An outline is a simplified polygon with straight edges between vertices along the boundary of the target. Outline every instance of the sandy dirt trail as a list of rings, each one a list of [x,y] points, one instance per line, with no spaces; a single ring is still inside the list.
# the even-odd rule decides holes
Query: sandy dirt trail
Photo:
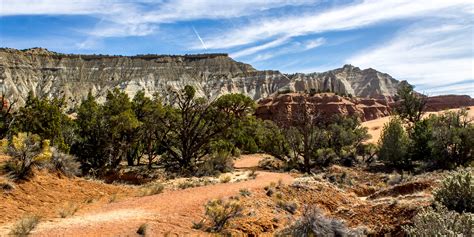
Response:
[[[197,222],[203,218],[204,204],[211,199],[228,197],[238,194],[240,189],[245,188],[251,190],[260,189],[271,183],[281,180],[285,183],[292,183],[293,177],[288,174],[257,171],[257,179],[234,183],[225,183],[180,190],[166,191],[157,195],[133,198],[124,201],[98,206],[91,206],[84,210],[79,210],[75,216],[63,219],[57,219],[41,222],[32,233],[33,236],[137,236],[136,232],[141,224],[148,223],[148,233],[152,232],[152,235],[161,236],[165,233],[194,236],[207,234],[191,229],[193,221]],[[235,164],[236,168],[243,169],[253,168],[263,156],[262,155],[243,155]]]
[[[389,122],[391,117],[387,116],[388,117],[383,117],[378,119],[367,121],[362,123],[362,127],[363,126],[368,128],[368,132],[371,136],[371,138],[366,142],[376,144],[378,141],[381,135],[382,130],[384,125]],[[470,106],[469,108],[468,106],[468,116],[467,114],[468,119],[473,120],[474,122],[474,106]],[[438,114],[438,115],[447,111],[457,111],[460,109],[449,109],[451,110],[447,110],[436,112],[428,112],[424,114],[424,118],[432,114]]]

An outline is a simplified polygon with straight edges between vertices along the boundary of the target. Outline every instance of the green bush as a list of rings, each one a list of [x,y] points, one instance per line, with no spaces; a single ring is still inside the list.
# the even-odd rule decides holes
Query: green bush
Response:
[[[226,225],[230,219],[240,216],[243,210],[241,203],[237,200],[233,199],[226,201],[220,199],[212,200],[208,202],[205,206],[205,214],[212,222],[212,227],[210,227],[210,231],[220,232]]]
[[[435,208],[429,207],[422,209],[413,219],[413,224],[404,226],[403,228],[409,236],[473,236],[474,232],[474,215],[471,213],[466,213],[460,214],[454,211],[450,211],[445,207],[438,204]]]
[[[205,159],[202,164],[199,165],[197,170],[194,174],[194,175],[199,176],[215,176],[220,174],[221,173],[231,172],[233,169],[233,159],[229,152],[227,151],[222,150],[217,152],[216,152],[206,158]]]
[[[388,124],[384,125],[379,143],[379,149],[378,156],[380,160],[386,164],[395,168],[401,169],[408,168],[412,165],[408,155],[408,147],[410,142],[407,134],[403,127],[400,119],[396,118],[392,118]]]
[[[441,185],[434,193],[434,197],[435,201],[439,202],[450,210],[456,211],[460,213],[465,212],[469,212],[474,213],[474,179],[472,174],[472,170],[468,170],[460,171],[455,172],[443,180]]]

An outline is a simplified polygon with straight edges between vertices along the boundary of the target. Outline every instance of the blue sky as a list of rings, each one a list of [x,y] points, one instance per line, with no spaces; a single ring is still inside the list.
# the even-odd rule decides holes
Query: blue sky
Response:
[[[301,72],[319,72],[340,67],[345,64],[351,64],[363,68],[371,67],[390,74],[397,79],[406,80],[415,85],[416,89],[430,95],[443,94],[468,94],[474,97],[474,3],[470,0],[311,0],[174,0],[0,0],[0,47],[18,48],[43,47],[53,51],[68,53],[84,53],[132,55],[139,54],[173,54],[227,52],[236,60],[252,64],[256,69],[275,69],[286,73]]]

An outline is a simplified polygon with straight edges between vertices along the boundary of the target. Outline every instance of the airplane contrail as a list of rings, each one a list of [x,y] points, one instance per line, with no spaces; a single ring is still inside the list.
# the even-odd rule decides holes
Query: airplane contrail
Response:
[[[193,25],[193,28],[192,26],[193,30],[198,38],[202,44],[202,45],[206,51],[208,49],[205,44],[204,42],[197,31]]]

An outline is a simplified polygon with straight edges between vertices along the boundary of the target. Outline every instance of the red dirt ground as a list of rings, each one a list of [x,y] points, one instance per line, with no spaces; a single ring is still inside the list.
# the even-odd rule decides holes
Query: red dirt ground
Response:
[[[258,171],[256,179],[241,182],[212,185],[181,190],[167,191],[157,195],[142,197],[135,197],[112,203],[92,203],[81,209],[74,216],[63,219],[47,219],[39,224],[32,234],[38,236],[49,236],[53,235],[74,236],[134,236],[140,224],[148,223],[148,230],[159,236],[168,233],[181,235],[186,234],[192,234],[206,235],[206,233],[192,229],[192,223],[202,219],[204,211],[204,204],[211,199],[229,197],[238,194],[240,189],[259,190],[271,183],[281,180],[288,185],[294,178],[288,174],[265,172]],[[58,193],[52,193],[51,189],[74,195],[83,192],[87,194],[88,188],[80,191],[70,189],[77,184],[73,183],[67,186],[55,183],[51,179],[52,184],[47,189],[49,199],[69,200],[73,197],[62,196]],[[243,155],[236,166],[241,167],[240,164],[252,164],[259,161],[254,155]],[[25,200],[8,205],[9,212],[14,212],[11,206],[22,204],[27,205],[31,200]],[[41,188],[42,181],[33,181],[31,185],[46,192],[46,187]],[[50,207],[44,207],[35,212],[43,214],[51,212]],[[8,224],[0,228],[0,236],[8,233]],[[41,202],[48,202],[42,199],[30,206],[41,206]],[[3,223],[8,222],[19,215],[13,215],[7,220],[3,220]],[[124,192],[131,193],[130,189],[122,188]],[[33,191],[25,190],[22,196]],[[103,188],[114,185],[101,184]],[[45,174],[37,177],[49,176]],[[20,190],[25,189],[21,186]]]

